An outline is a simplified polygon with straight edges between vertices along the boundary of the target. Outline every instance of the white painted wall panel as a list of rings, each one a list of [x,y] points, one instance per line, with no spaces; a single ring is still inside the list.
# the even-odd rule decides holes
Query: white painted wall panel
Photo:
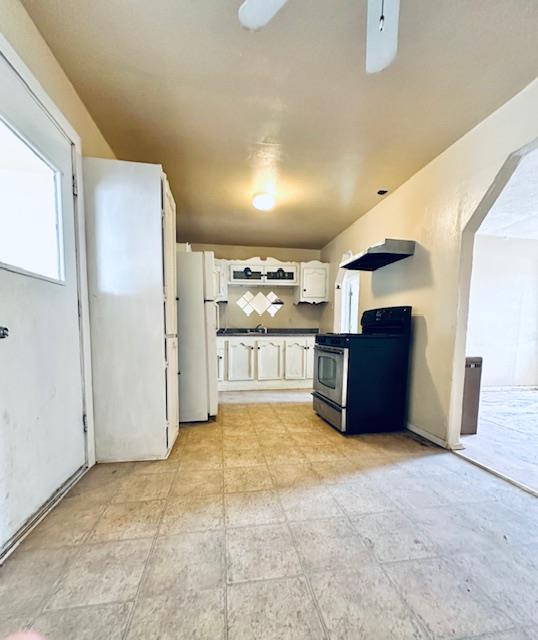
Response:
[[[484,358],[482,377],[482,386],[534,386],[538,384],[538,240],[529,240],[477,235],[474,249],[467,345],[466,353],[470,356],[480,356]]]
[[[160,458],[166,455],[166,402],[162,224],[161,217],[161,166],[155,165],[88,158],[84,161],[85,194],[87,217],[89,278],[95,413],[96,453],[98,462]]]

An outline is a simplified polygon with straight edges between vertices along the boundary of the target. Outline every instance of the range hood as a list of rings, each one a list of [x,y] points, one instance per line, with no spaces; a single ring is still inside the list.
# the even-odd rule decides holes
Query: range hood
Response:
[[[387,238],[384,242],[370,247],[363,253],[355,255],[348,259],[340,265],[341,268],[353,270],[374,271],[382,267],[413,255],[415,250],[415,241],[411,240],[407,240],[391,239]]]

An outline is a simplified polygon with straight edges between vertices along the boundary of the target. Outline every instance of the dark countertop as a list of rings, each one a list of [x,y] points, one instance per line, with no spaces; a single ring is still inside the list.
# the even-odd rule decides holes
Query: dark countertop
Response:
[[[257,332],[252,329],[240,328],[230,328],[228,329],[219,329],[216,335],[221,337],[226,336],[240,336],[259,337],[279,335],[286,336],[286,335],[303,336],[312,336],[319,333],[319,328],[268,328],[267,333],[263,332]]]

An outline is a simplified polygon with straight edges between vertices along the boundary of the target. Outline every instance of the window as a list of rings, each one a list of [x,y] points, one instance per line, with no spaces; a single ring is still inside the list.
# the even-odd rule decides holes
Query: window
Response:
[[[59,182],[59,174],[10,128],[0,119],[0,264],[9,269],[20,270],[55,280],[64,280],[58,186]]]

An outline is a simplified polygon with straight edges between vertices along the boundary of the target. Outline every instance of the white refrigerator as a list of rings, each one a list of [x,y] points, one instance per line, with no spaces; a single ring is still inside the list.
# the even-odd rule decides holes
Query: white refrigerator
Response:
[[[217,364],[216,337],[218,327],[218,306],[215,301],[214,252],[190,252],[178,247],[177,254],[178,338],[179,382],[179,416],[180,422],[206,421],[218,413]]]

